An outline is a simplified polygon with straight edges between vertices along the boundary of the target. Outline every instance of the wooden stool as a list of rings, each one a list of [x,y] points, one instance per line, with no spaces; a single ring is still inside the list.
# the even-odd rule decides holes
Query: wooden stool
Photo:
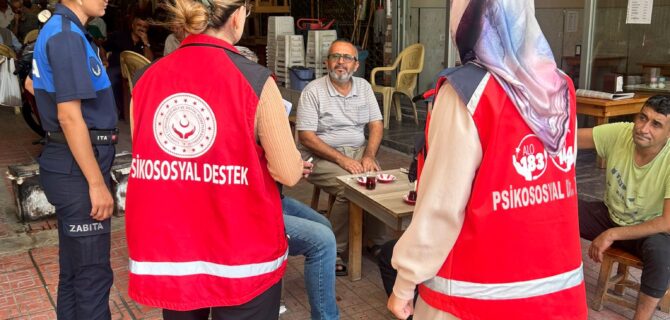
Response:
[[[311,203],[311,208],[316,211],[318,211],[318,207],[321,189],[321,188],[315,185],[314,186]],[[329,194],[328,201],[328,206],[325,215],[329,219],[331,214],[332,208],[336,199],[336,196]]]
[[[643,265],[641,260],[637,257],[622,250],[610,247],[604,253],[596,289],[596,294],[592,308],[597,311],[602,310],[604,301],[609,301],[622,306],[634,309],[635,311],[637,305],[636,301],[632,302],[623,298],[625,288],[631,288],[639,292],[640,288],[640,284],[632,280],[628,279],[628,267],[642,269]],[[670,313],[670,295],[668,290],[660,302],[658,308],[665,313]],[[617,263],[617,272],[611,279],[610,276],[614,263]],[[609,286],[613,286],[613,292],[608,292]]]

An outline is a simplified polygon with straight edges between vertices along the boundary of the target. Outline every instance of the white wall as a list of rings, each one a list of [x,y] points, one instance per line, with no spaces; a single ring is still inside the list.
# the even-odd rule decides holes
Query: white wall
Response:
[[[446,64],[444,60],[448,34],[446,31],[446,4],[441,7],[437,6],[423,7],[412,7],[413,3],[410,3],[410,12],[409,31],[407,35],[407,45],[413,44],[419,42],[423,44],[425,48],[424,70],[419,77],[417,88],[417,92],[423,92],[431,87],[438,73],[445,68]]]

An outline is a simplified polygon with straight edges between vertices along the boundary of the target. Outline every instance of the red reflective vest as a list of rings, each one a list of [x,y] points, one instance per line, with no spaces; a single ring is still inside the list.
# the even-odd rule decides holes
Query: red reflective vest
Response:
[[[238,305],[248,302],[279,281],[284,272],[288,252],[278,190],[268,170],[264,152],[257,142],[254,132],[254,120],[261,91],[270,74],[269,70],[245,59],[229,43],[204,35],[194,35],[186,38],[179,49],[150,66],[137,82],[133,92],[134,109],[133,156],[128,184],[126,210],[126,231],[130,261],[129,296],[139,303],[174,310],[191,310],[205,307]]]
[[[578,226],[577,201],[575,173],[576,148],[575,115],[576,101],[572,82],[568,80],[570,87],[570,129],[564,149],[556,156],[549,155],[543,144],[526,124],[513,103],[493,76],[476,66],[469,64],[444,77],[440,83],[448,80],[468,106],[478,131],[483,153],[481,163],[473,182],[471,195],[466,207],[464,225],[454,246],[437,275],[419,286],[420,296],[431,306],[464,319],[586,319],[587,315]]]

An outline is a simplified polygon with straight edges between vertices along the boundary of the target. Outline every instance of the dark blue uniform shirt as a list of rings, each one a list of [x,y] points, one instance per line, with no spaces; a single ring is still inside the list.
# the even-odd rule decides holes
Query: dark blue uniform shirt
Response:
[[[35,94],[43,127],[47,131],[61,131],[57,118],[57,103],[75,100],[81,100],[81,108],[84,119],[89,129],[112,129],[116,127],[117,120],[115,103],[110,82],[105,69],[97,53],[98,49],[92,39],[73,12],[65,6],[58,4],[54,15],[44,26],[41,30],[35,46],[32,77],[34,82]]]
[[[61,131],[57,116],[57,104],[68,101],[81,100],[81,111],[88,129],[112,129],[116,127],[117,121],[116,107],[110,81],[98,55],[98,49],[93,40],[74,13],[65,6],[57,4],[55,13],[41,29],[35,46],[32,75],[38,109],[43,128],[47,131]],[[66,144],[48,143],[40,157],[40,168],[55,172],[70,173],[73,159]],[[100,152],[103,146],[96,146],[96,153]]]

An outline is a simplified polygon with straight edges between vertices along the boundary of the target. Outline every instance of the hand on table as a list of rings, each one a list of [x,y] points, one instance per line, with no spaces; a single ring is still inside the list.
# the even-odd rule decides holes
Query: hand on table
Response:
[[[350,158],[346,157],[339,161],[338,160],[338,165],[344,169],[352,174],[359,174],[365,172],[364,168],[363,167],[360,162]]]
[[[377,161],[372,157],[368,157],[364,156],[361,160],[361,164],[365,172],[376,171],[380,171],[381,169]]]

